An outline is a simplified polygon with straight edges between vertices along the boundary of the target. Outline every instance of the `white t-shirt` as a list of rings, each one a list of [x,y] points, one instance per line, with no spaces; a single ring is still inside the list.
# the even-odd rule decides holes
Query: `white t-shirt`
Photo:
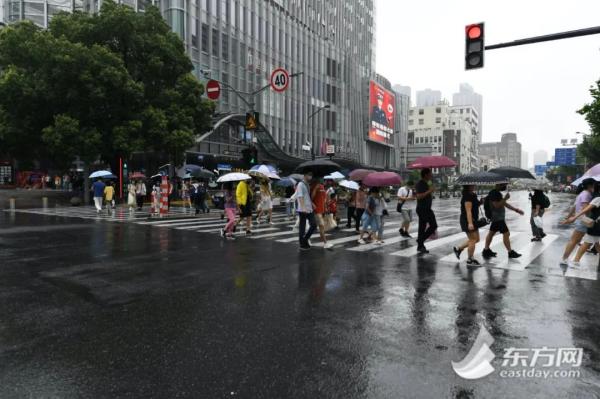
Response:
[[[404,186],[399,189],[396,195],[401,203],[403,201],[398,198],[403,197],[413,197],[413,191],[406,186]],[[415,201],[407,201],[409,200],[405,201],[402,207],[402,209],[409,209],[408,207]]]
[[[313,212],[312,203],[309,190],[306,182],[299,182],[296,189],[297,207],[298,212],[309,213]],[[303,198],[304,206],[300,203]]]

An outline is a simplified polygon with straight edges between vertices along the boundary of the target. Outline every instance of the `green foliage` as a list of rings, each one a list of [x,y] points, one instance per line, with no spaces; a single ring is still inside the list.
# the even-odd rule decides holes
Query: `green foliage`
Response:
[[[194,137],[209,128],[212,103],[201,99],[204,89],[191,73],[193,68],[181,41],[163,20],[158,10],[151,7],[144,13],[135,13],[131,8],[106,0],[100,14],[94,15],[81,13],[61,14],[53,18],[48,29],[43,30],[26,21],[7,27],[0,32],[0,151],[19,159],[38,159],[48,157],[61,164],[69,163],[77,154],[88,162],[98,158],[109,161],[118,155],[126,157],[134,151],[158,151],[179,162],[184,151],[194,143]]]
[[[592,86],[590,89],[590,93],[592,97],[592,102],[583,106],[578,112],[584,116],[590,127],[591,135],[585,137],[583,143],[578,146],[578,155],[586,158],[588,164],[600,163],[600,80],[596,82],[596,87]]]

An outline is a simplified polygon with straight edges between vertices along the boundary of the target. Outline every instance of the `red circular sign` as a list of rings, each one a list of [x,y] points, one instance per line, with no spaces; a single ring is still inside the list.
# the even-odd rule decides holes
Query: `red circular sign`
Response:
[[[219,98],[221,89],[220,86],[219,82],[215,80],[209,80],[206,85],[206,92],[209,99],[215,100]]]
[[[281,68],[277,68],[272,72],[270,82],[271,86],[274,90],[278,92],[282,92],[286,90],[289,84],[290,77],[288,73],[285,69]]]

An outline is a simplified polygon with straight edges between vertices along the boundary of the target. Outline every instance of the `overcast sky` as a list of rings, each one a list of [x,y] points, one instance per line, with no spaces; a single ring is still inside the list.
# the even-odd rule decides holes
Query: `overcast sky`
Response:
[[[414,104],[415,91],[426,88],[441,90],[444,97],[451,101],[461,82],[469,82],[483,97],[483,141],[497,141],[503,132],[516,132],[524,150],[529,152],[529,164],[533,162],[533,152],[544,148],[551,156],[562,138],[574,138],[576,131],[589,132],[589,127],[581,115],[574,112],[591,99],[588,88],[600,78],[600,34],[589,36],[488,51],[485,56],[485,66],[482,70],[464,71],[464,26],[470,23],[485,22],[485,44],[493,44],[534,36],[596,26],[600,26],[600,0],[505,0],[501,1],[451,0],[421,0],[415,1],[377,0],[377,72],[388,78],[392,83],[411,86]]]

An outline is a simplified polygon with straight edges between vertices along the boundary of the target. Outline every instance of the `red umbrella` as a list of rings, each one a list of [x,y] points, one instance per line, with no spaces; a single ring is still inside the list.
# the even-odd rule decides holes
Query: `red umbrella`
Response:
[[[131,179],[145,179],[146,177],[143,173],[139,172],[135,172],[128,177]]]
[[[353,181],[361,181],[368,175],[375,172],[374,170],[364,169],[356,169],[349,173],[349,179]]]
[[[374,172],[367,175],[363,180],[363,184],[367,186],[374,187],[390,186],[402,183],[401,182],[401,177],[397,173],[384,171],[385,172]]]
[[[449,158],[445,156],[425,156],[418,158],[407,167],[410,169],[435,168],[453,167],[456,166],[456,162]]]

